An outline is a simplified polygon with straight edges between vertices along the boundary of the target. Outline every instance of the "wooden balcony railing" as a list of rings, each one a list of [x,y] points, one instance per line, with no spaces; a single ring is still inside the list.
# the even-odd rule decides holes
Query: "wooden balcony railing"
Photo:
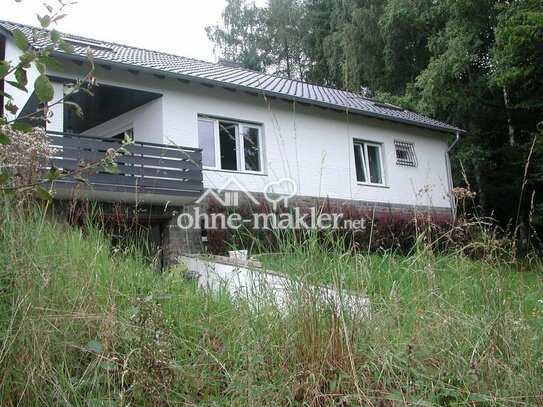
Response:
[[[157,202],[179,198],[186,202],[188,198],[197,198],[203,191],[200,149],[144,142],[135,142],[125,148],[131,153],[118,156],[116,160],[120,174],[115,175],[106,171],[100,166],[55,181],[55,189],[65,190],[74,188],[76,183],[95,193],[95,197],[108,196],[108,201],[116,196],[124,198],[136,194],[150,201]],[[52,161],[55,167],[68,171],[80,170],[90,164],[96,164],[106,156],[108,149],[119,149],[122,145],[122,140],[75,134],[55,132],[51,131],[47,133],[58,150]]]

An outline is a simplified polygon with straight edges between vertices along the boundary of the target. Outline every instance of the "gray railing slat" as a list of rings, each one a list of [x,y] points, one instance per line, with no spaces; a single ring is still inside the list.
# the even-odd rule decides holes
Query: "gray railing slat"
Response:
[[[109,191],[124,190],[137,192],[181,196],[198,196],[203,189],[203,177],[201,167],[201,149],[168,146],[152,143],[137,143],[125,147],[132,154],[117,156],[116,161],[121,174],[116,175],[105,172],[101,167],[65,177],[55,182],[64,185],[78,183],[74,177],[80,177],[88,181],[91,189]],[[117,149],[122,146],[122,142],[117,140],[80,135],[57,133],[53,132],[50,136],[53,145],[58,146],[59,150],[50,162],[57,167],[69,171],[80,170],[82,165],[91,164],[96,164],[106,156],[106,151],[110,148]]]

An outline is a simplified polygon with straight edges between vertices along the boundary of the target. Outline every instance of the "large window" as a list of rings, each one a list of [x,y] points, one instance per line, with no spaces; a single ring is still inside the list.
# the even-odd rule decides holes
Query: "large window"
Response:
[[[357,181],[363,183],[380,185],[384,185],[383,167],[382,158],[381,145],[379,144],[355,140],[354,145],[354,152],[355,162]]]
[[[199,146],[202,150],[202,162],[204,167],[226,170],[252,172],[262,172],[263,168],[262,140],[261,127],[256,125],[218,119],[213,119],[200,117],[198,121],[198,126]]]

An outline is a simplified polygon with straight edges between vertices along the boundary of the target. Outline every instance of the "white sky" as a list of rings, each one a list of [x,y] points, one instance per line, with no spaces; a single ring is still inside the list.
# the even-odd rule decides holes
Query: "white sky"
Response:
[[[62,32],[89,37],[94,39],[110,41],[214,62],[217,58],[213,55],[213,45],[207,38],[205,26],[219,24],[222,11],[226,4],[226,0],[202,0],[196,1],[172,0],[79,0],[77,4],[71,5],[65,9],[66,17],[60,20],[56,29]],[[0,19],[36,26],[40,25],[35,13],[45,14],[44,0],[0,0]],[[58,4],[56,0],[45,0],[45,2],[54,7]],[[257,0],[256,4],[263,4],[266,0]]]

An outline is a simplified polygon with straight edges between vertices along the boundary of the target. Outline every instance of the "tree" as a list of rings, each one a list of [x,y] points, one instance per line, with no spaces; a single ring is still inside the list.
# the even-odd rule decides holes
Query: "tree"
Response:
[[[514,2],[502,12],[498,19],[497,37],[492,56],[496,66],[493,77],[497,85],[503,89],[507,99],[509,134],[509,144],[521,152],[519,165],[525,164],[520,198],[515,220],[523,231],[527,235],[526,225],[529,221],[530,212],[535,209],[535,224],[539,227],[543,226],[541,197],[543,193],[543,146],[540,139],[543,134],[543,5],[540,1],[530,0],[521,0]],[[531,157],[528,163],[526,157]]]
[[[304,23],[304,9],[301,0],[268,0],[268,6],[264,9],[265,23],[265,31],[269,45],[268,52],[270,65],[268,67],[271,73],[291,78],[303,80],[307,71],[308,61],[304,47],[305,24]]]
[[[257,71],[263,71],[268,64],[268,46],[265,41],[266,36],[264,32],[265,28],[262,23],[264,17],[263,10],[255,5],[254,3],[246,4],[245,0],[228,0],[225,8],[222,14],[222,26],[217,25],[205,27],[209,39],[214,43],[215,53],[218,49],[224,59],[240,63],[245,68]]]
[[[331,17],[333,10],[334,3],[329,0],[307,0],[305,3],[306,12],[305,10],[303,45],[307,59],[307,63],[305,75],[305,80],[312,83],[327,85],[335,85],[331,77],[330,71],[325,52],[325,40],[331,31]]]
[[[276,74],[295,79],[303,79],[309,66],[309,61],[306,53],[304,40],[305,34],[304,16],[305,10],[302,0],[269,0],[267,7],[258,7],[253,3],[247,4],[245,0],[229,0],[222,14],[222,24],[206,28],[208,37],[215,45],[215,50],[224,58],[240,63],[244,68]]]
[[[363,88],[374,90],[382,88],[382,84],[385,79],[382,75],[384,71],[383,44],[383,39],[380,32],[379,23],[383,10],[384,1],[380,0],[361,1],[357,0],[336,0],[331,17],[331,31],[325,41],[325,53],[332,82],[343,88],[358,92]]]

